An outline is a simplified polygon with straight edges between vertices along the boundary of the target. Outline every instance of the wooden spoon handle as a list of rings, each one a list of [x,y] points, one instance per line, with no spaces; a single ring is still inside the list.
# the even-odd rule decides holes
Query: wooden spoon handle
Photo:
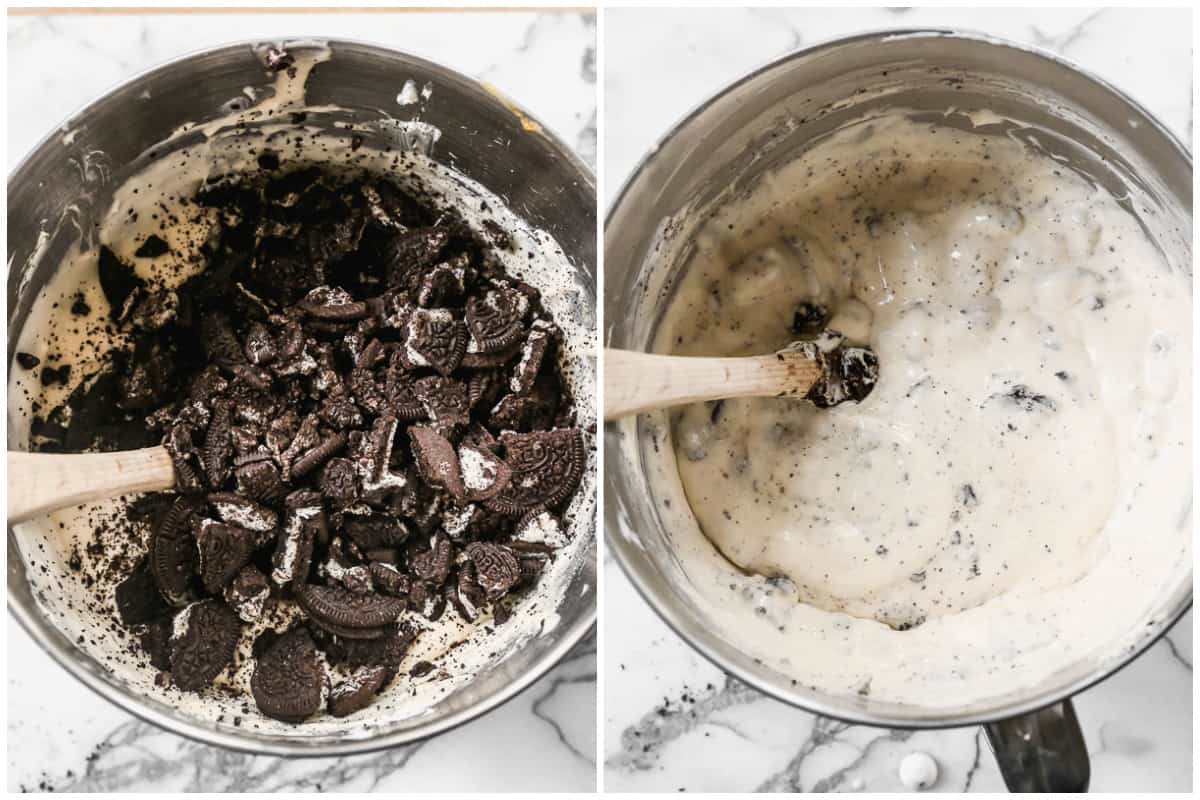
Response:
[[[56,454],[8,452],[8,521],[10,525],[58,509],[127,493],[171,489],[175,483],[174,469],[170,456],[162,446],[130,451],[76,454]]]
[[[747,396],[804,396],[823,375],[821,365],[803,351],[785,351],[765,356],[724,358],[666,356],[606,348],[604,352],[604,416],[606,421],[653,409],[700,401]]]

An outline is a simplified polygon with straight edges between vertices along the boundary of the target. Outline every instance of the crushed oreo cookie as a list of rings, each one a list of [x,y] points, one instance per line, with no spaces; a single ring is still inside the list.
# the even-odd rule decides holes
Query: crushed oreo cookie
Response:
[[[305,628],[297,627],[277,638],[258,659],[251,680],[251,690],[259,710],[266,715],[287,722],[301,722],[319,710],[327,693],[329,680],[313,639]]]
[[[562,334],[543,309],[537,290],[505,273],[493,251],[497,235],[475,235],[451,208],[427,208],[392,184],[370,177],[290,168],[279,154],[263,153],[260,174],[207,181],[194,201],[219,219],[203,251],[205,268],[176,287],[158,286],[104,246],[99,251],[99,278],[113,325],[131,344],[69,399],[70,411],[47,415],[65,421],[63,434],[46,449],[122,449],[162,441],[176,468],[176,491],[154,496],[148,552],[117,587],[115,602],[121,621],[136,632],[149,657],[184,691],[204,692],[234,660],[238,647],[254,638],[251,692],[263,715],[298,724],[322,710],[341,717],[365,708],[394,681],[426,674],[420,663],[402,671],[402,659],[417,635],[445,613],[501,625],[553,552],[568,541],[558,516],[576,490],[586,465],[586,446],[554,354]],[[136,259],[156,258],[172,252],[166,240],[152,235],[137,248]],[[267,53],[271,69],[291,69],[286,52]],[[40,364],[22,352],[16,362],[28,370]],[[284,619],[292,626],[284,633],[262,626]],[[66,365],[43,380],[66,380]]]
[[[793,335],[812,338],[824,331],[831,317],[829,309],[822,304],[811,301],[804,301],[797,306],[793,313],[793,319],[790,330]]]
[[[368,666],[359,668],[350,677],[331,689],[328,702],[330,713],[337,718],[347,716],[368,706],[389,679],[389,668],[382,666]]]
[[[819,363],[822,375],[812,386],[804,397],[819,408],[828,408],[847,401],[861,402],[872,392],[879,377],[879,359],[871,348],[847,345],[843,336],[835,330],[826,329],[814,339],[795,342],[786,349],[804,353],[806,357]]]
[[[241,633],[241,621],[221,600],[209,599],[192,603],[176,616],[173,623],[173,631],[169,641],[171,673],[175,685],[182,690],[197,691],[209,685],[233,660]]]
[[[988,400],[1002,399],[1014,407],[1030,413],[1041,411],[1046,412],[1053,412],[1057,410],[1057,405],[1052,397],[1033,391],[1027,386],[1018,384],[1011,387],[1009,391],[992,395]]]
[[[150,234],[134,254],[136,258],[155,258],[167,254],[170,250],[168,243],[160,237],[154,234]]]

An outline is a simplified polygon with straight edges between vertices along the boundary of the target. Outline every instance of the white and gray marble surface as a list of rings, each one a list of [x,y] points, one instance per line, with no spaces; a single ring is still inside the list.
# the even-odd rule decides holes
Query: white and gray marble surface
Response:
[[[604,785],[606,791],[897,791],[899,762],[909,751],[927,751],[941,764],[940,791],[1004,791],[1004,785],[978,728],[914,733],[854,726],[818,717],[767,698],[721,673],[669,630],[639,596],[613,561],[604,564]],[[607,203],[654,141],[696,104],[752,68],[788,51],[842,35],[891,27],[949,27],[973,29],[1051,49],[1089,68],[1135,97],[1191,145],[1191,11],[1061,9],[844,9],[608,10],[604,18],[604,184]],[[1092,752],[1092,791],[1189,791],[1192,785],[1192,625],[1190,612],[1168,637],[1117,676],[1076,698],[1076,707]]]
[[[371,755],[332,759],[289,760],[249,756],[198,744],[152,727],[94,695],[57,666],[10,617],[8,625],[8,789],[72,791],[386,791],[593,790],[596,782],[596,655],[594,637],[580,646],[558,667],[513,701],[473,722],[433,740]],[[38,141],[77,109],[139,71],[186,52],[235,40],[337,37],[373,41],[424,56],[494,84],[534,113],[593,164],[596,151],[595,16],[581,13],[190,14],[18,16],[8,18],[9,171]]]

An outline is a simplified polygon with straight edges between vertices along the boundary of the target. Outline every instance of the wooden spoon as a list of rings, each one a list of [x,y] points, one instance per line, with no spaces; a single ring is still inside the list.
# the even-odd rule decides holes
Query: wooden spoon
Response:
[[[700,401],[749,396],[803,397],[824,408],[847,400],[860,401],[873,389],[879,369],[874,353],[867,348],[847,347],[839,339],[798,343],[771,355],[733,358],[678,357],[605,349],[605,420],[649,410]],[[129,493],[167,490],[175,486],[175,473],[170,456],[162,446],[129,451],[79,454],[8,453],[8,523],[14,524],[54,510]]]
[[[160,446],[128,451],[76,454],[57,454],[8,452],[8,521],[11,525],[54,510],[129,493],[166,490],[175,486],[175,473],[171,458],[165,448]]]
[[[770,355],[747,357],[724,358],[668,356],[612,349],[604,350],[604,417],[606,421],[654,409],[695,402],[747,396],[804,397],[820,407],[827,407],[848,400],[860,401],[869,394],[877,379],[878,363],[873,351],[867,348],[843,346],[839,338],[797,343]]]

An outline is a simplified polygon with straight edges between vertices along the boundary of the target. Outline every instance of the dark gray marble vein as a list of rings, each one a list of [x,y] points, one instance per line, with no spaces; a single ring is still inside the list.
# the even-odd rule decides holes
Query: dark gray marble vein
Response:
[[[984,734],[983,727],[976,730],[973,742],[974,746],[974,753],[972,765],[968,770],[965,779],[964,785],[961,791],[965,793],[971,791],[972,784],[981,765],[981,761],[983,749],[982,744],[982,739]]]
[[[580,132],[575,143],[575,149],[578,155],[594,169],[596,165],[597,147],[597,112],[594,108],[587,122]]]
[[[523,53],[528,51],[546,31],[550,27],[556,24],[562,16],[561,12],[555,11],[543,11],[536,14],[524,32],[522,40],[516,48],[517,52]],[[585,12],[580,15],[586,25],[591,17],[591,26],[594,30],[595,22],[595,17],[593,12]]]
[[[527,54],[544,35],[554,36],[552,28],[563,15],[556,11],[543,11],[536,14],[526,27],[513,52],[520,54]],[[594,84],[595,32],[595,14],[591,12],[583,12],[580,16],[592,33],[592,43],[588,46],[593,62],[593,82]],[[484,80],[503,66],[513,66],[505,57],[505,61],[492,63],[477,72],[476,77]],[[583,57],[586,70],[587,50]]]
[[[647,770],[653,767],[661,750],[668,744],[681,738],[702,724],[711,724],[714,715],[729,708],[763,699],[765,695],[727,675],[722,687],[707,686],[703,692],[691,693],[685,685],[679,699],[673,700],[665,697],[662,705],[643,716],[639,721],[621,732],[621,752],[605,761],[608,767],[627,770]]]
[[[43,772],[33,784],[19,786],[23,791],[102,792],[157,789],[215,792],[270,792],[329,791],[351,786],[359,791],[374,791],[398,772],[431,740],[418,742],[371,754],[333,758],[295,759],[251,755],[198,743],[134,718],[116,727],[92,749],[83,765],[65,765]],[[542,708],[563,685],[595,682],[596,638],[594,632],[572,650],[549,676],[529,689],[539,693],[532,713],[552,726],[565,746],[574,754],[594,764],[594,760],[570,743],[560,725]],[[571,677],[560,674],[579,663],[586,673]]]
[[[57,792],[107,792],[168,785],[186,791],[244,792],[321,791],[354,782],[369,791],[405,765],[425,745],[421,742],[365,756],[287,761],[277,758],[244,754],[202,744],[174,735],[148,723],[133,720],[117,727],[93,749],[81,771],[65,770],[60,774],[45,773],[41,784]]]
[[[1049,35],[1040,30],[1037,26],[1031,25],[1030,31],[1037,45],[1059,53],[1066,53],[1069,48],[1086,35],[1088,27],[1108,9],[1099,9],[1084,17],[1080,22],[1057,35]]]
[[[717,719],[709,719],[706,724],[711,727],[718,728],[729,732],[741,740],[752,743],[756,741],[753,737],[747,734],[737,726],[730,722]]]
[[[61,30],[56,24],[53,17],[44,15],[40,15],[16,20],[10,19],[7,35],[8,43],[31,40],[44,33],[51,35],[61,35]]]
[[[1095,739],[1099,741],[1099,747],[1089,751],[1089,757],[1093,759],[1102,754],[1112,753],[1128,757],[1136,757],[1142,755],[1151,750],[1155,746],[1152,742],[1141,737],[1124,733],[1120,729],[1120,722],[1110,720],[1103,723],[1099,726]]]
[[[1182,653],[1169,633],[1163,637],[1163,641],[1171,656],[1189,671],[1193,671],[1193,666],[1191,660]]]
[[[815,752],[837,741],[839,736],[854,727],[847,723],[823,717],[816,717],[810,735],[799,751],[783,769],[769,777],[756,788],[755,792],[826,792],[835,791],[843,785],[850,772],[865,762],[880,745],[890,742],[904,742],[913,735],[913,730],[879,730],[879,735],[871,739],[859,752],[856,758],[841,768],[822,778],[806,790],[801,783],[800,773],[806,759]]]
[[[590,11],[580,15],[592,38],[592,43],[585,49],[581,66],[581,74],[586,83],[595,84],[597,80],[596,61],[596,46],[595,42],[596,32],[596,15]]]
[[[749,8],[750,15],[758,17],[776,26],[784,28],[790,36],[790,40],[781,51],[785,53],[799,49],[803,43],[803,37],[798,27],[794,25],[785,10],[764,8]]]
[[[590,765],[595,766],[594,755],[580,750],[570,739],[559,722],[546,711],[546,706],[559,692],[565,686],[590,683],[594,685],[598,677],[594,665],[590,672],[575,676],[553,678],[547,687],[535,700],[532,706],[532,711],[534,715],[551,726],[561,744],[573,754]]]

